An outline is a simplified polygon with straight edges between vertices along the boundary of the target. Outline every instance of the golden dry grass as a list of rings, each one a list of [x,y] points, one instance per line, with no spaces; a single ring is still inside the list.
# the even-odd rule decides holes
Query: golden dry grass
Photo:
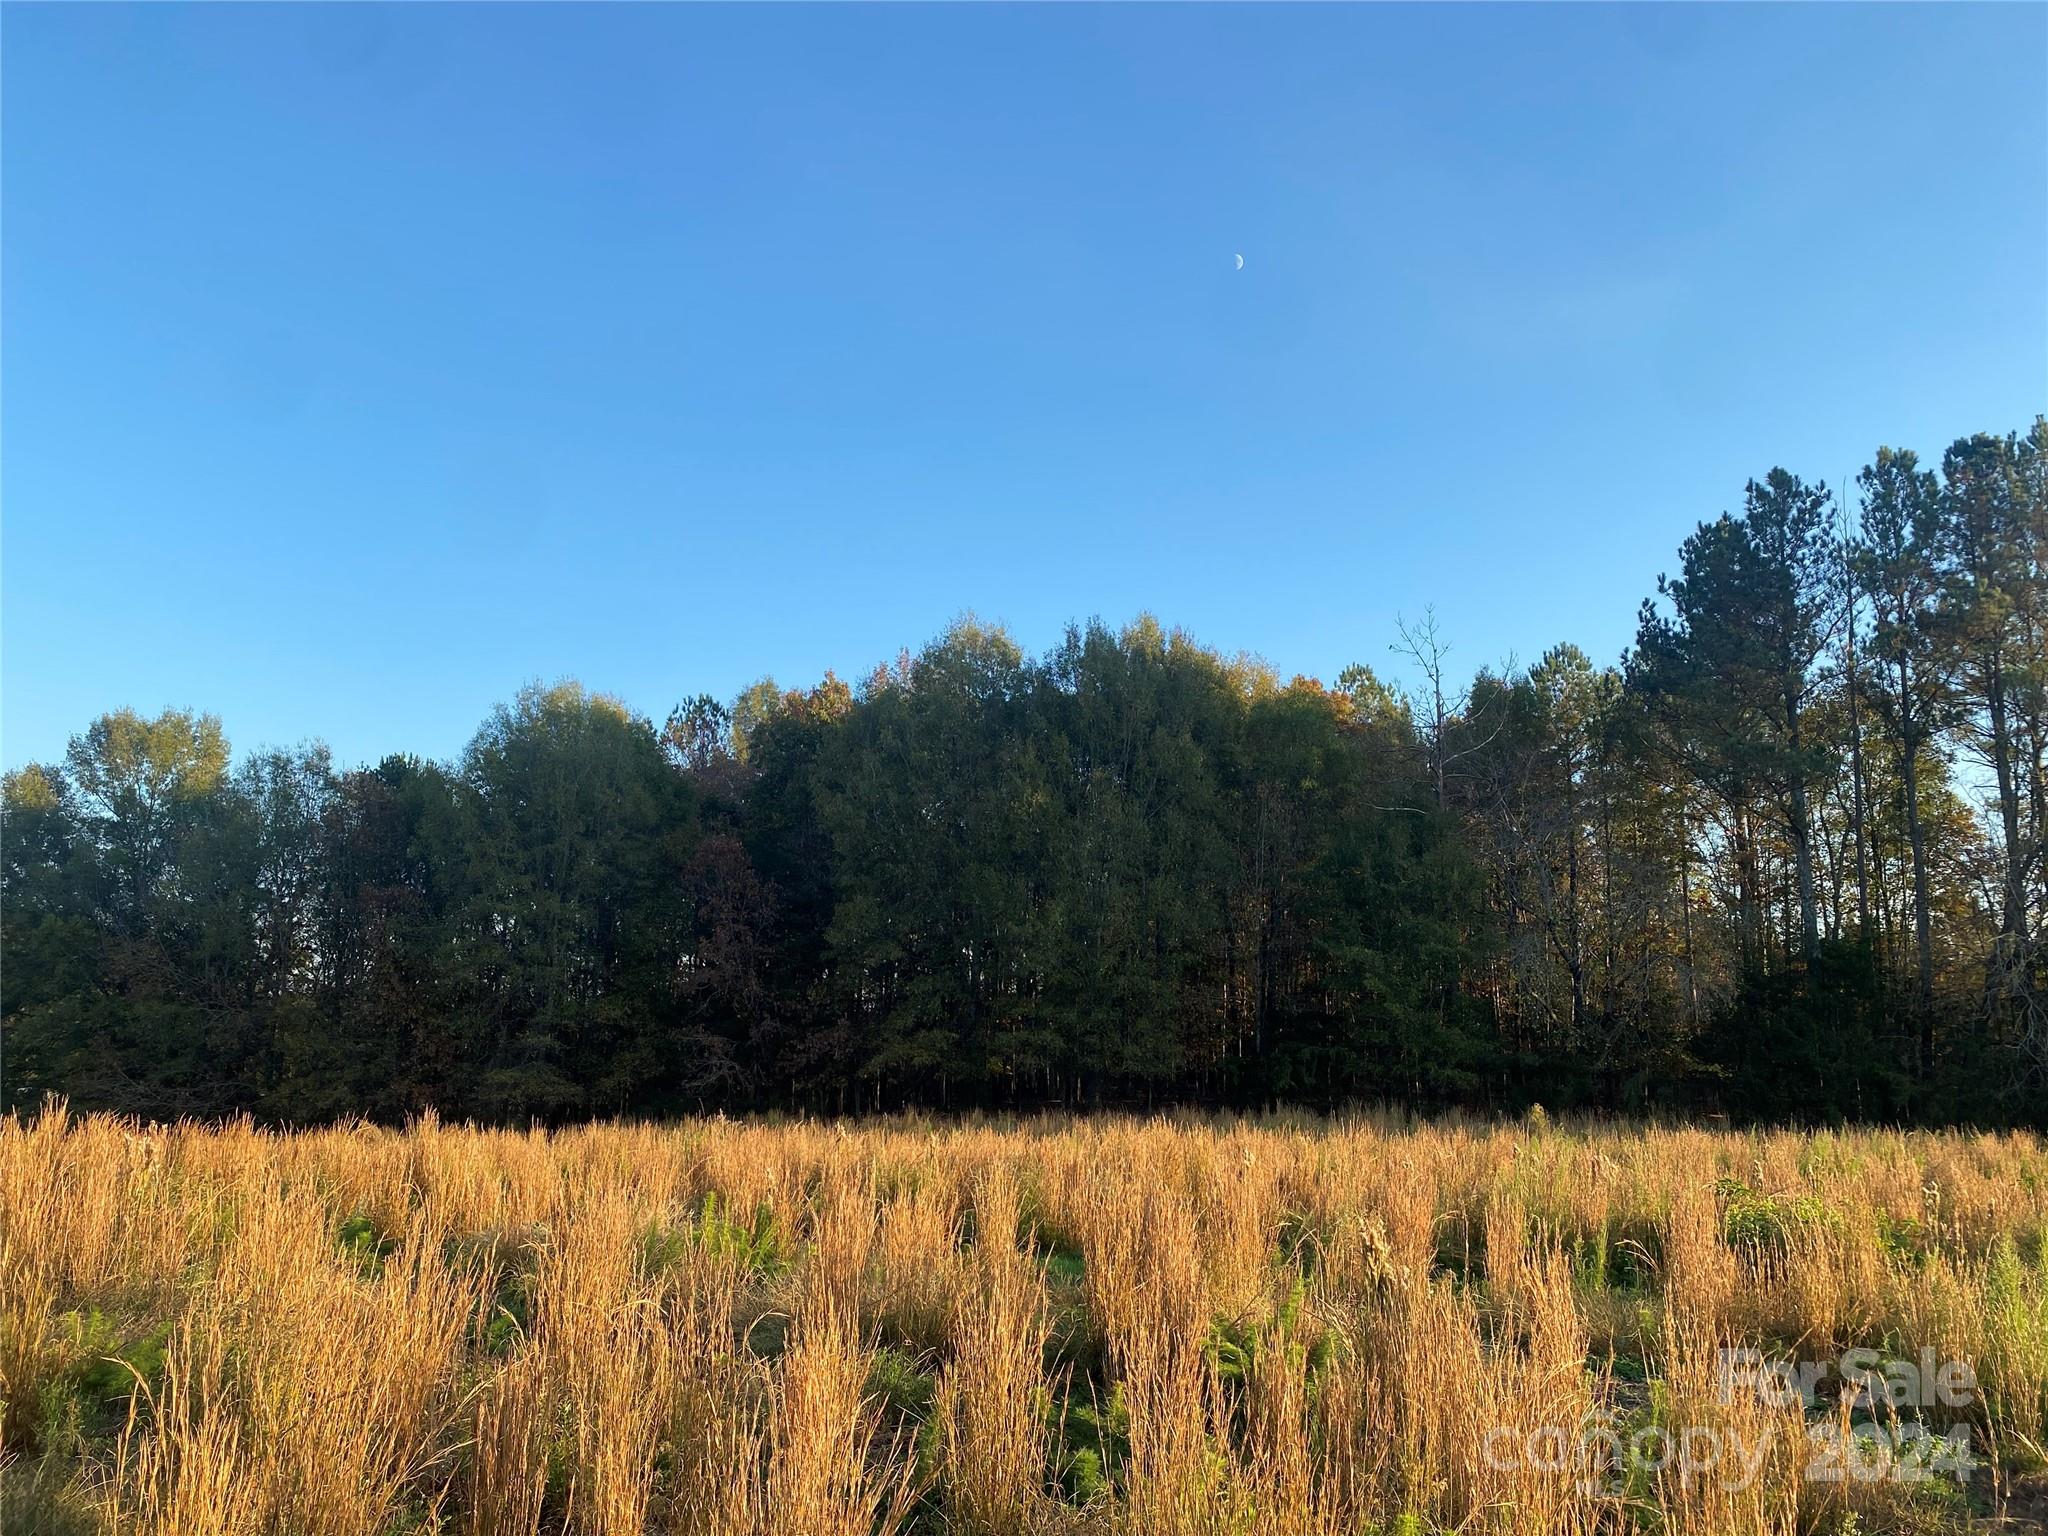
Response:
[[[901,1532],[1292,1536],[1296,1533],[1934,1531],[1995,1518],[2000,1481],[2039,1462],[2048,1403],[2048,1166],[2034,1137],[1951,1133],[1729,1134],[1690,1129],[1291,1119],[618,1125],[524,1134],[421,1124],[270,1134],[247,1125],[151,1127],[51,1110],[0,1125],[0,1528],[15,1530],[376,1536],[412,1532],[849,1536]],[[1983,1389],[1962,1412],[1984,1466],[1969,1483],[1812,1479],[1814,1431],[1844,1414],[1726,1390],[1719,1352],[1743,1345],[1771,1357],[1827,1361],[1853,1345],[1969,1363]],[[1645,1431],[1718,1437],[1755,1468],[1612,1464],[1612,1448]]]

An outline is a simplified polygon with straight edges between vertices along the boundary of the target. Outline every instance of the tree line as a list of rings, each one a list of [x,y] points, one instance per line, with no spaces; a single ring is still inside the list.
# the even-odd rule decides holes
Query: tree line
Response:
[[[2048,1106],[2048,718],[2048,422],[1956,441],[1935,465],[1883,448],[1843,494],[1775,469],[1687,539],[1615,667],[1568,645],[1460,681],[1433,615],[1400,626],[1406,691],[1364,665],[1290,681],[1154,623],[1075,626],[1042,657],[970,620],[864,680],[686,700],[662,726],[574,683],[522,690],[450,764],[403,756],[342,772],[319,745],[233,759],[217,718],[175,710],[102,715],[54,762],[7,775],[0,841],[0,996],[7,1105],[61,1092],[79,1108],[302,1121],[423,1111],[498,1121],[709,1110],[1359,1102],[1727,1111],[1743,1118],[2041,1121]]]

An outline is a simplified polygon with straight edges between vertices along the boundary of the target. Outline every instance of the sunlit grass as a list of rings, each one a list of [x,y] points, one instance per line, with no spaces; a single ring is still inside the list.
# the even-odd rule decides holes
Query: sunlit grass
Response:
[[[2034,1137],[1944,1133],[1734,1134],[1675,1128],[1311,1119],[619,1125],[520,1134],[423,1124],[270,1134],[246,1125],[150,1127],[53,1111],[0,1123],[0,1529],[158,1533],[682,1532],[729,1536],[902,1532],[1021,1533],[1762,1532],[1962,1529],[2041,1459],[2048,1405],[2048,1166]],[[1719,1389],[1718,1351],[1740,1345],[1779,1359],[1829,1361],[1851,1346],[1968,1363],[1983,1389],[1960,1413],[1983,1465],[1968,1484],[1809,1479],[1809,1431],[1837,1408],[1776,1405]],[[1595,1420],[1628,1429],[1702,1427],[1759,1450],[1749,1481],[1601,1465],[1579,1436]],[[1571,1437],[1556,1466],[1499,1454],[1553,1428]]]

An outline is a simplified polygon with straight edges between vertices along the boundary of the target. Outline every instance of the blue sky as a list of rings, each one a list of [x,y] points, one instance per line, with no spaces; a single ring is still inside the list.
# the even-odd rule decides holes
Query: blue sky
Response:
[[[1461,670],[1572,639],[1609,661],[1686,531],[1774,463],[1835,483],[1887,442],[1933,454],[1967,430],[2018,428],[2048,404],[2048,7],[1301,8],[9,7],[0,147],[1,757],[47,759],[100,710],[175,704],[219,711],[239,748],[325,737],[345,764],[401,749],[449,756],[522,681],[577,676],[659,719],[681,695],[863,672],[970,609],[1041,650],[1068,619],[1152,612],[1215,645],[1328,678],[1354,659],[1388,670],[1396,616],[1434,601]]]

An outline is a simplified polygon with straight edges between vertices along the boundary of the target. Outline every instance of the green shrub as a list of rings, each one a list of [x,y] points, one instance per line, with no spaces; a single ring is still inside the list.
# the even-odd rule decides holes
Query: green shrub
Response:
[[[685,1252],[692,1249],[733,1261],[743,1272],[756,1279],[772,1278],[787,1271],[795,1257],[766,1201],[758,1204],[749,1223],[733,1218],[715,1191],[707,1193],[694,1218],[680,1227],[667,1228],[652,1224],[641,1233],[639,1258],[642,1272],[653,1277],[677,1266]]]
[[[60,1314],[56,1320],[66,1334],[67,1367],[41,1387],[37,1443],[48,1448],[111,1435],[121,1429],[138,1389],[153,1392],[163,1376],[171,1325],[163,1323],[136,1337],[125,1338],[114,1322],[97,1308]]]
[[[1887,1258],[1899,1263],[1916,1266],[1926,1259],[1931,1247],[1925,1225],[1915,1217],[1893,1217],[1881,1210],[1876,1217],[1878,1242]]]
[[[1130,1452],[1130,1419],[1120,1383],[1103,1400],[1080,1400],[1070,1395],[1057,1405],[1058,1417],[1050,1437],[1058,1482],[1069,1501],[1085,1505],[1108,1494],[1117,1485]]]
[[[1217,1375],[1229,1386],[1240,1387],[1248,1375],[1260,1349],[1269,1348],[1285,1349],[1313,1388],[1334,1355],[1334,1335],[1321,1331],[1313,1341],[1305,1344],[1300,1336],[1306,1296],[1305,1282],[1297,1276],[1266,1329],[1258,1329],[1240,1320],[1219,1318],[1212,1323],[1203,1349]]]
[[[381,1272],[384,1263],[397,1246],[394,1239],[379,1232],[371,1218],[358,1212],[344,1220],[337,1229],[336,1241],[345,1261],[364,1278],[373,1278]]]
[[[1722,1226],[1724,1239],[1731,1247],[1757,1255],[1767,1252],[1782,1254],[1789,1252],[1795,1232],[1804,1227],[1832,1225],[1835,1218],[1818,1196],[1808,1195],[1788,1198],[1763,1194],[1732,1178],[1723,1178],[1716,1183],[1716,1194],[1722,1206]]]
[[[919,1362],[907,1353],[884,1346],[876,1351],[871,1361],[866,1387],[868,1395],[880,1398],[890,1411],[905,1417],[921,1421],[929,1415],[935,1396],[936,1382],[933,1376],[919,1368]]]

